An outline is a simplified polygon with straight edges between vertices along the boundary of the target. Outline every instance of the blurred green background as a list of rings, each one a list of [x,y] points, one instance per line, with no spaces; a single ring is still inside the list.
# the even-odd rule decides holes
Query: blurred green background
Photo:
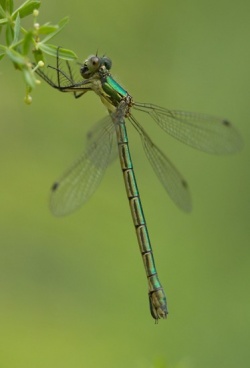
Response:
[[[242,152],[229,156],[210,156],[187,147],[167,136],[146,117],[136,115],[155,141],[170,157],[189,182],[192,192],[194,210],[190,215],[182,214],[170,200],[159,183],[145,157],[135,132],[129,129],[133,157],[160,278],[167,292],[170,316],[156,326],[149,312],[146,279],[134,231],[118,161],[109,168],[97,192],[81,210],[68,217],[57,219],[48,210],[48,197],[51,184],[83,150],[86,133],[96,121],[105,115],[106,111],[93,93],[76,100],[68,94],[60,94],[44,83],[34,91],[32,106],[22,103],[25,92],[21,74],[5,59],[0,64],[0,94],[1,108],[0,143],[0,368],[105,367],[136,368],[149,367],[247,367],[250,359],[249,335],[249,272],[250,244],[249,227],[250,203],[249,144],[250,122],[249,102],[250,94],[250,42],[249,1],[204,0],[178,1],[107,1],[84,2],[79,0],[58,3],[44,0],[40,11],[39,22],[51,21],[55,23],[66,15],[70,15],[70,23],[54,41],[58,45],[74,50],[81,61],[97,51],[113,59],[113,76],[139,101],[151,102],[168,108],[209,113],[229,118],[242,134],[245,144]]]

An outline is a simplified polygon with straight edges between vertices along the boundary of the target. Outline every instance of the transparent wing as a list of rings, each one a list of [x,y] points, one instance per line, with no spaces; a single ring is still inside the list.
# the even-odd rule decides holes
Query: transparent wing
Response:
[[[140,135],[143,147],[148,160],[163,186],[169,195],[176,205],[186,212],[190,212],[192,208],[192,204],[191,197],[189,190],[188,185],[186,181],[174,166],[164,154],[152,141],[134,117],[130,115],[129,119]]]
[[[232,153],[240,150],[242,146],[242,138],[229,121],[216,117],[204,114],[195,113],[170,110],[152,104],[140,103],[135,103],[133,107],[138,110],[148,113],[164,131],[171,135],[175,138],[197,149],[210,153],[221,154]]]
[[[100,126],[104,126],[95,135],[95,139],[92,139],[84,153],[79,158],[64,174],[58,181],[53,184],[50,201],[50,207],[53,214],[57,216],[61,216],[69,214],[84,204],[96,190],[104,174],[105,170],[108,165],[112,148],[114,135],[112,129],[105,129],[105,127],[111,126],[112,122],[111,118],[108,116],[99,122]]]
[[[107,134],[114,135],[115,133],[115,126],[112,120],[110,119],[104,119],[100,121],[99,121],[91,127],[91,129],[87,132],[86,141],[86,145],[87,149],[97,141],[100,134],[103,134],[103,132],[107,131]],[[111,150],[109,158],[109,164],[113,163],[118,157],[118,148],[117,144],[116,139],[112,140]]]

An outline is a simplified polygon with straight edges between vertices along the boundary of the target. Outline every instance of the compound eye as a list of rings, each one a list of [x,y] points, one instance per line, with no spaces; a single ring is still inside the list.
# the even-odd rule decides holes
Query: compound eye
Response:
[[[107,70],[110,70],[112,65],[112,63],[111,59],[108,58],[108,57],[104,57],[102,58],[103,62],[103,63]]]

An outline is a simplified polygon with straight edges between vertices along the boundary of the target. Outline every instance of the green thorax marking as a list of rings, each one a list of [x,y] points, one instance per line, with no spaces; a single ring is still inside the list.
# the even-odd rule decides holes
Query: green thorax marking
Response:
[[[127,91],[122,88],[112,77],[111,75],[106,75],[101,79],[102,85],[102,87],[106,94],[109,96],[110,100],[114,106],[117,106],[123,98],[127,96],[128,95]]]

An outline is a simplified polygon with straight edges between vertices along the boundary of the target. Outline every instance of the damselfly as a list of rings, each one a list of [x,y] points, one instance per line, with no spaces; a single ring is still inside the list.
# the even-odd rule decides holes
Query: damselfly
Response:
[[[111,60],[105,56],[92,55],[81,65],[80,72],[82,79],[78,82],[74,81],[72,72],[68,62],[66,72],[60,68],[58,56],[56,67],[50,67],[56,71],[56,83],[38,68],[37,72],[48,84],[62,92],[72,92],[77,99],[89,91],[93,91],[99,96],[102,102],[108,108],[109,115],[97,123],[90,133],[87,147],[84,153],[79,158],[52,187],[51,200],[51,212],[57,216],[69,214],[85,203],[94,192],[99,184],[108,165],[113,159],[117,144],[122,171],[133,220],[148,282],[148,291],[151,315],[156,321],[160,318],[166,318],[168,313],[165,293],[159,279],[156,269],[150,240],[140,198],[130,153],[125,122],[126,118],[130,122],[139,134],[146,155],[160,181],[172,199],[183,211],[191,211],[191,199],[187,183],[165,155],[153,142],[134,116],[132,110],[144,112],[151,116],[163,130],[179,140],[193,147],[210,153],[221,154],[237,152],[243,144],[240,136],[228,120],[204,114],[178,111],[166,109],[152,104],[135,102],[130,94],[120,85],[115,81],[110,72],[112,64]]]

